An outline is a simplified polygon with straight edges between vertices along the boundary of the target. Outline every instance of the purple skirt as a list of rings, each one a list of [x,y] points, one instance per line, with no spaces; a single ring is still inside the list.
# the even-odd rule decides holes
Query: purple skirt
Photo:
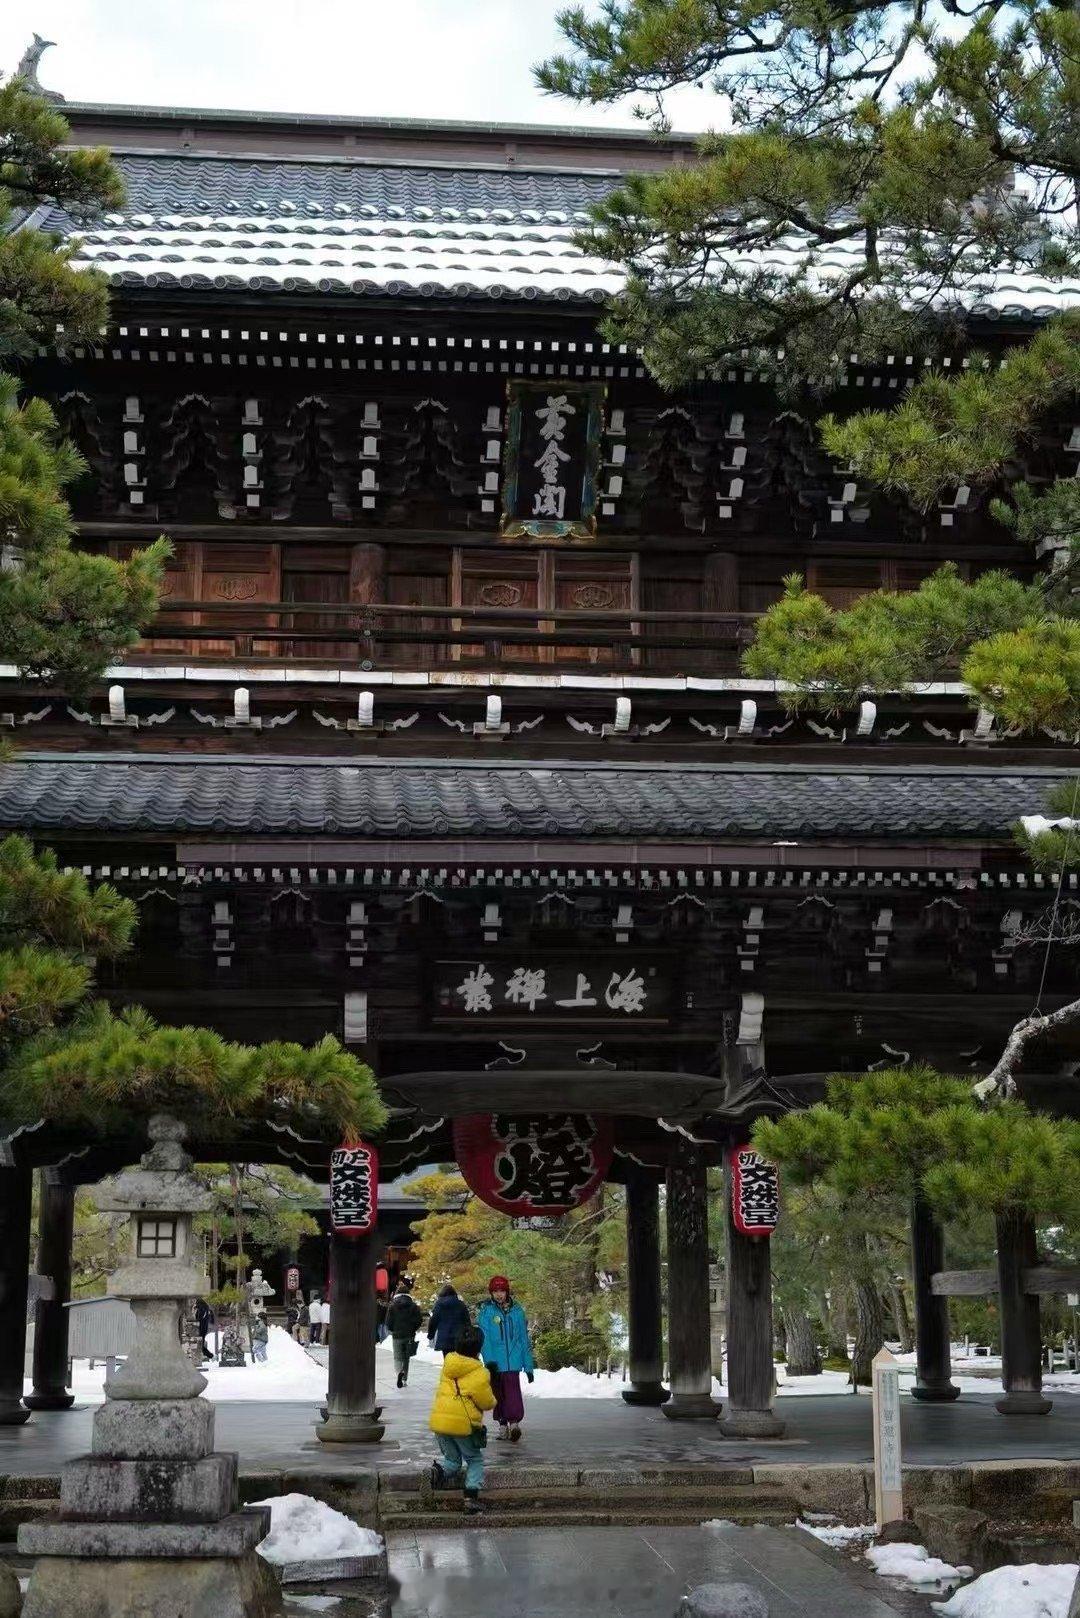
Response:
[[[495,1422],[501,1425],[518,1425],[524,1418],[524,1406],[520,1380],[520,1373],[515,1371],[496,1371],[491,1373],[492,1386],[497,1400],[493,1413]]]

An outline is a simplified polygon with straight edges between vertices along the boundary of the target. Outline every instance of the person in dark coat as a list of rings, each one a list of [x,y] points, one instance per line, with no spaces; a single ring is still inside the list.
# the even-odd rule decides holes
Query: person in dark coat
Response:
[[[445,1357],[454,1350],[459,1333],[472,1324],[469,1308],[450,1283],[446,1283],[440,1290],[429,1319],[427,1334],[435,1349]]]
[[[207,1339],[213,1331],[215,1317],[210,1307],[202,1297],[196,1300],[195,1310],[196,1321],[204,1358],[212,1359],[215,1357]]]
[[[392,1339],[394,1362],[397,1373],[397,1389],[401,1389],[407,1384],[410,1361],[416,1349],[416,1335],[423,1321],[422,1312],[403,1284],[399,1283],[398,1288],[388,1307],[386,1321],[388,1331]]]

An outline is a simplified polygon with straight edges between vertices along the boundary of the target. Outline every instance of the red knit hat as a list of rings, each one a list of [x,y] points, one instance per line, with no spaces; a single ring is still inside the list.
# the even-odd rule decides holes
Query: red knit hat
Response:
[[[493,1276],[489,1282],[489,1292],[493,1294],[497,1290],[501,1290],[505,1292],[509,1295],[510,1291],[510,1284],[506,1277],[498,1276]]]

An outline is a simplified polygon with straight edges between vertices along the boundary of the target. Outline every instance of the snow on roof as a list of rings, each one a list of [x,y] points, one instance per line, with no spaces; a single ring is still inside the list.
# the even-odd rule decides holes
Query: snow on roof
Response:
[[[122,152],[117,158],[128,191],[124,208],[81,226],[57,208],[36,222],[81,240],[76,263],[98,267],[117,285],[143,288],[600,302],[622,285],[619,271],[575,247],[574,234],[589,222],[589,209],[619,183],[617,175],[584,170],[499,169],[459,164],[381,164]],[[973,312],[1001,318],[1044,319],[1080,302],[1080,277],[1057,282],[1017,270],[992,277],[973,299]],[[820,280],[850,271],[862,247],[856,239],[819,252],[813,274]],[[783,271],[799,267],[805,247],[795,233],[762,252],[756,262]]]

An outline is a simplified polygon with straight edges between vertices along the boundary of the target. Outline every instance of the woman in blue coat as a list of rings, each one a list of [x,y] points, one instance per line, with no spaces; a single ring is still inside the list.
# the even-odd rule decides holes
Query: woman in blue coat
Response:
[[[534,1380],[534,1361],[527,1319],[523,1309],[512,1297],[509,1282],[504,1276],[492,1277],[489,1286],[490,1298],[480,1305],[476,1322],[483,1334],[482,1358],[490,1373],[497,1400],[493,1417],[500,1427],[497,1438],[518,1442],[525,1411],[519,1375],[524,1372],[530,1385]]]
[[[430,1314],[427,1334],[435,1349],[445,1356],[455,1351],[458,1334],[472,1324],[469,1309],[449,1282],[441,1290]]]

